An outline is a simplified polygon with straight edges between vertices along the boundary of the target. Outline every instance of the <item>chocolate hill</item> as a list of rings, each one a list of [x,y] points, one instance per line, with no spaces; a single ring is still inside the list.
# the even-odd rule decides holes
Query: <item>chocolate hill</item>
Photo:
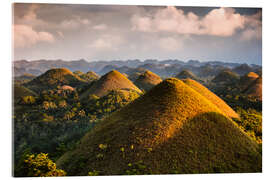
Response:
[[[239,84],[241,89],[245,89],[253,82],[259,77],[259,75],[253,72],[250,72],[240,78],[240,80]]]
[[[145,94],[121,109],[115,112],[98,124],[82,138],[79,145],[72,151],[65,153],[57,162],[57,166],[64,169],[70,175],[88,175],[89,172],[94,172],[100,175],[139,174],[204,173],[214,173],[221,172],[225,173],[248,172],[261,172],[261,167],[262,160],[258,144],[250,138],[229,118],[223,115],[224,111],[222,107],[218,107],[207,98],[182,81],[174,78],[170,78],[160,83]]]
[[[58,88],[56,87],[58,86],[68,85],[74,87],[85,84],[87,82],[86,81],[81,79],[80,77],[75,74],[74,74],[69,70],[65,68],[60,68],[56,69],[51,69],[47,71],[43,74],[35,78],[29,82],[25,84],[25,86],[37,92],[41,92],[43,90]]]
[[[150,90],[153,87],[161,82],[162,80],[158,75],[152,72],[147,70],[143,74],[139,75],[139,76],[135,82],[134,83],[135,85],[141,89],[145,90],[146,91]]]
[[[248,95],[249,96],[254,97],[259,100],[262,101],[262,78],[261,76],[259,77],[252,83],[248,86],[246,90],[244,90],[244,93]]]
[[[87,97],[92,94],[94,94],[97,96],[101,97],[107,94],[112,90],[125,89],[129,89],[134,90],[140,93],[141,93],[141,90],[137,87],[127,78],[119,72],[115,70],[114,70],[104,75],[97,81],[87,90],[81,95],[81,99],[83,99]]]

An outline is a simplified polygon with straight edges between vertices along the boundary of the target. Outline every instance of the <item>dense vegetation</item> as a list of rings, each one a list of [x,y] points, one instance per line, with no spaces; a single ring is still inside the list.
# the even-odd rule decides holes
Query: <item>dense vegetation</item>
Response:
[[[73,73],[66,69],[52,69],[38,77],[30,76],[15,79],[14,92],[13,124],[14,132],[14,164],[15,176],[53,176],[76,175],[140,174],[189,173],[242,172],[261,172],[262,116],[262,101],[257,95],[261,90],[262,80],[252,72],[240,78],[229,71],[229,80],[216,81],[208,76],[201,78],[208,88],[190,78],[182,81],[173,78],[164,81],[157,75],[148,71],[141,72],[136,75],[136,79],[142,81],[132,83],[127,77],[116,71],[112,71],[101,77],[92,72],[84,73],[77,71]],[[138,85],[143,90],[150,90],[140,98],[142,92],[134,84]],[[248,94],[247,88],[251,88],[256,95]],[[140,86],[147,84],[147,88]]]

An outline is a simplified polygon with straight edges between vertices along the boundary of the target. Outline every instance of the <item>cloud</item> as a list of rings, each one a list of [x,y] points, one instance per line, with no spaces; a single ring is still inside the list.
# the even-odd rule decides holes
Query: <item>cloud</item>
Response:
[[[151,14],[150,13],[142,15],[138,14],[132,16],[131,18],[132,30],[140,31],[145,32],[167,32],[181,34],[211,35],[216,36],[229,36],[233,35],[236,31],[240,29],[244,29],[247,21],[247,17],[235,12],[234,8],[225,8],[213,9],[207,14],[203,17],[198,16],[191,12],[185,14],[183,10],[172,7],[165,7],[167,8],[160,9]]]
[[[82,26],[83,25],[89,25],[90,23],[90,21],[88,19],[79,17],[80,16],[75,16],[71,19],[64,20],[60,23],[60,27],[64,29],[76,29]]]
[[[14,45],[16,48],[21,47],[28,47],[35,44],[39,42],[43,42],[52,43],[55,41],[54,36],[48,32],[42,32],[44,31],[39,32],[35,31],[32,27],[25,25],[15,25],[13,26],[14,38]]]
[[[92,29],[97,30],[106,30],[108,28],[106,24],[99,24],[92,27],[94,28]]]
[[[180,50],[178,49],[182,47],[181,41],[177,39],[171,37],[167,37],[165,38],[161,38],[158,42],[159,47],[164,50],[167,51],[175,51]]]
[[[96,39],[91,43],[87,45],[87,48],[90,48],[99,51],[110,50],[114,51],[118,50],[118,47],[124,43],[124,39],[122,37],[114,35],[105,34],[100,37]]]

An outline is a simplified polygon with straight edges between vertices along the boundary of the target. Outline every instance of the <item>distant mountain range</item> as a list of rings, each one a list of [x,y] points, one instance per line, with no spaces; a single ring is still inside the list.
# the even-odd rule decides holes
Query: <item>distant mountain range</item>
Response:
[[[84,72],[93,71],[100,75],[104,75],[112,70],[116,70],[123,73],[130,75],[129,72],[134,72],[135,68],[140,68],[147,69],[160,76],[165,77],[174,76],[183,70],[189,70],[196,75],[211,76],[217,75],[219,72],[219,70],[223,70],[230,69],[235,72],[241,75],[245,74],[252,71],[255,72],[261,72],[261,66],[253,64],[249,65],[248,64],[234,63],[223,62],[219,61],[215,61],[201,62],[197,60],[190,60],[186,62],[179,60],[175,59],[165,60],[159,61],[150,59],[143,61],[137,59],[133,60],[129,60],[121,61],[123,60],[101,61],[89,62],[83,59],[71,61],[57,60],[42,60],[30,61],[24,60],[14,61],[13,64],[14,70],[13,74],[15,77],[27,74],[39,75],[45,72],[50,69],[55,68],[67,68],[71,71],[80,71]]]

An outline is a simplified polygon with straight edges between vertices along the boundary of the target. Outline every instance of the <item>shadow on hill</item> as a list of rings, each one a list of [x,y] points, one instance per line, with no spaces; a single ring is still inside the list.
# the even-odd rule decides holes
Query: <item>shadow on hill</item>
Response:
[[[143,169],[136,169],[136,174],[182,174],[205,173],[241,173],[262,172],[262,159],[260,149],[257,143],[251,139],[230,120],[221,114],[214,112],[209,112],[198,115],[184,122],[182,126],[175,129],[173,134],[164,141],[153,145],[148,144],[148,147],[135,141],[137,136],[133,136],[133,127],[128,123],[123,122],[122,127],[117,129],[110,127],[111,130],[104,127],[103,130],[114,131],[110,135],[110,139],[106,134],[98,134],[97,141],[91,139],[92,143],[78,147],[76,151],[70,152],[72,154],[66,154],[67,157],[62,158],[61,167],[65,169],[69,175],[86,175],[91,170],[99,171],[99,175],[125,175],[129,168],[129,164],[133,164],[140,163]],[[102,142],[108,138],[105,150],[99,147]],[[73,158],[78,156],[83,158]],[[145,135],[138,135],[142,137]],[[94,144],[96,148],[92,147]],[[123,152],[121,149],[123,146]]]

